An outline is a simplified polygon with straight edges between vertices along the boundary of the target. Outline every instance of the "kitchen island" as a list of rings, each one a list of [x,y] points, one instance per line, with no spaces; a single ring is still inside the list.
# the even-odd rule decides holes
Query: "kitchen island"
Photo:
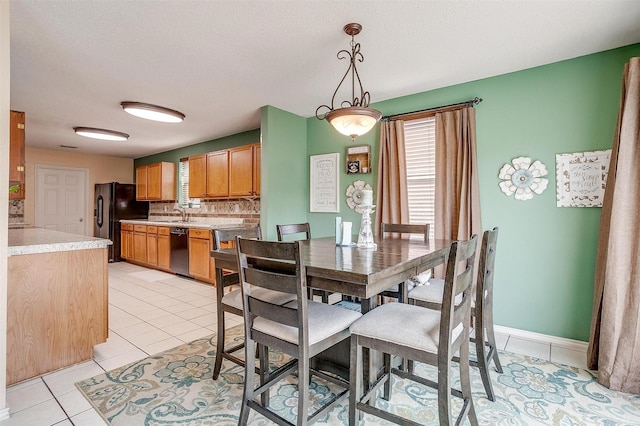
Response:
[[[7,332],[7,386],[11,384],[93,358],[93,345],[105,342],[108,336],[108,290],[107,247],[112,241],[38,228],[8,229]]]

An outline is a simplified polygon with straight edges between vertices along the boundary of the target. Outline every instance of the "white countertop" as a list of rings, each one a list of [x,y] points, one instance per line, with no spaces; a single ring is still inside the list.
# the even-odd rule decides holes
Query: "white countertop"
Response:
[[[119,222],[123,223],[147,225],[157,226],[190,228],[213,229],[235,226],[242,226],[245,221],[241,218],[228,218],[207,218],[205,222],[200,222],[193,220],[188,222],[176,221],[173,219],[146,220],[140,219],[122,220]]]
[[[99,248],[105,248],[113,243],[110,240],[79,235],[50,230],[42,228],[27,228],[23,229],[8,229],[8,256],[41,253],[66,251]]]

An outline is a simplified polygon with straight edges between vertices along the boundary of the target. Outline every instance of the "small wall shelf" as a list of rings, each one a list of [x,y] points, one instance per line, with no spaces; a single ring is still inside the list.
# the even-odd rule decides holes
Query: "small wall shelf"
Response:
[[[370,145],[363,145],[359,146],[348,147],[346,155],[346,174],[360,174],[371,173],[370,151],[371,151]]]

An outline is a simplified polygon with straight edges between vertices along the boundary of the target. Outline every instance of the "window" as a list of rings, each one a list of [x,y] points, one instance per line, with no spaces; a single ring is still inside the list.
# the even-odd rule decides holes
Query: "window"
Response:
[[[430,223],[430,238],[434,236],[435,204],[435,116],[405,121],[404,126],[407,182],[408,189],[409,221],[412,224]]]
[[[196,198],[189,198],[189,165],[188,158],[180,159],[178,172],[179,176],[179,189],[178,200],[180,207],[186,208],[187,207],[199,207],[200,203],[200,199]]]

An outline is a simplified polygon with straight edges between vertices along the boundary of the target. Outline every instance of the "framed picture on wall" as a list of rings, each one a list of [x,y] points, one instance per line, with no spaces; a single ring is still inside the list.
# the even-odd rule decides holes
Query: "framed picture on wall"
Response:
[[[339,175],[338,170],[339,160],[339,153],[333,153],[329,154],[317,155],[310,156],[310,212],[326,212],[335,213],[339,212]]]
[[[609,165],[611,150],[597,151],[557,154],[556,155],[557,207],[601,207],[603,199]]]

